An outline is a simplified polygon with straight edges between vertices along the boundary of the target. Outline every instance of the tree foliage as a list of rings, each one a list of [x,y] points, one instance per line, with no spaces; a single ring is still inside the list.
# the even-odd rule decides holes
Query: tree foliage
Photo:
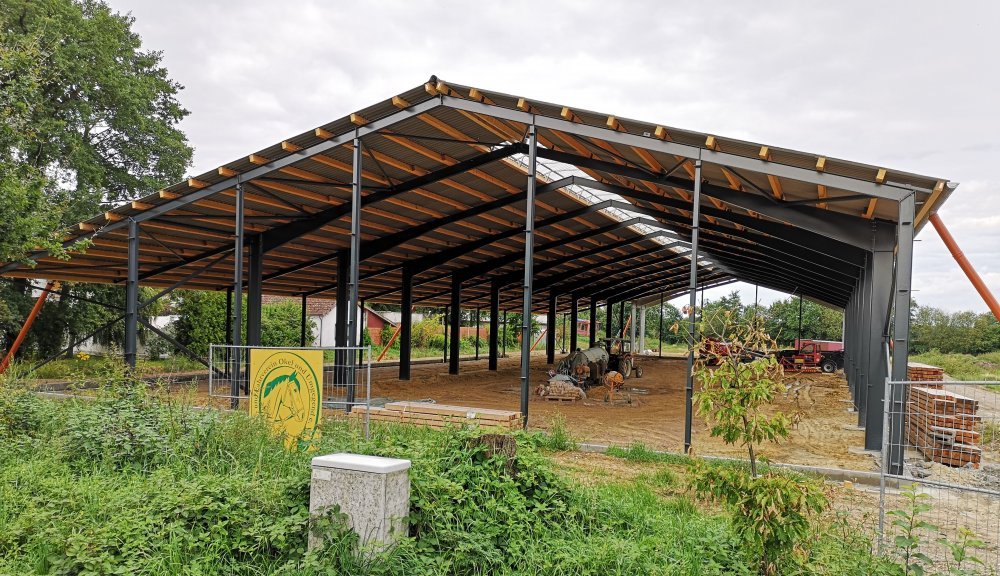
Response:
[[[706,304],[699,330],[701,341],[693,343],[692,351],[713,350],[710,340],[727,342],[729,354],[710,354],[695,363],[695,376],[702,385],[693,400],[699,415],[707,418],[712,435],[731,445],[739,444],[746,447],[749,461],[749,474],[742,469],[710,466],[696,460],[692,467],[692,487],[699,496],[723,503],[730,509],[734,526],[742,537],[759,551],[759,573],[775,574],[781,562],[790,564],[799,545],[809,533],[809,515],[821,512],[828,503],[819,483],[801,476],[770,471],[758,475],[757,450],[762,443],[779,441],[789,436],[790,420],[784,413],[765,410],[784,389],[781,366],[773,356],[756,357],[751,351],[775,349],[776,345],[764,326],[764,320],[761,316],[744,314],[737,301],[724,302],[721,307],[709,311]]]
[[[133,17],[114,13],[102,0],[0,0],[0,27],[13,45],[34,46],[39,70],[31,90],[32,101],[23,107],[24,117],[31,129],[15,149],[18,160],[49,175],[49,184],[73,189],[70,210],[72,216],[89,218],[98,204],[121,202],[150,192],[170,181],[180,179],[191,160],[192,151],[177,125],[188,113],[176,99],[181,86],[169,78],[160,52],[144,50],[139,36],[132,31]]]
[[[1000,323],[991,313],[978,313],[970,311],[948,312],[931,306],[920,306],[914,301],[911,306],[911,353],[922,353],[934,350],[944,353],[979,354],[1000,350]]]
[[[62,227],[97,214],[107,206],[140,197],[182,178],[193,153],[177,123],[187,115],[176,97],[182,86],[170,79],[158,52],[143,49],[140,37],[132,31],[133,17],[115,13],[102,0],[0,0],[0,137],[0,261],[32,264],[30,254],[40,248],[62,259],[88,246],[87,242],[62,247]],[[63,343],[70,337],[87,333],[105,315],[103,310],[83,310],[83,306],[68,301],[44,311],[35,341],[26,348],[41,353]],[[3,340],[9,344],[34,301],[27,282],[0,279],[0,324]],[[110,299],[114,294],[100,287],[74,285],[70,288],[76,295],[99,294]]]
[[[197,354],[208,357],[209,344],[223,344],[228,341],[226,313],[227,303],[227,294],[219,292],[191,291],[178,291],[174,304],[174,311],[177,316],[174,326],[177,340]],[[300,342],[301,326],[301,309],[299,304],[294,302],[281,302],[270,304],[264,304],[261,311],[261,346],[298,346]],[[242,331],[244,342],[246,337],[246,299],[242,299]],[[312,343],[315,337],[312,323],[306,323],[306,343]]]

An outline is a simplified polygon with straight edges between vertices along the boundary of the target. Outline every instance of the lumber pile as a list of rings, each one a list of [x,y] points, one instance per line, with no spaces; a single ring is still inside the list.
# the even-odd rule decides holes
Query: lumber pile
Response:
[[[489,428],[511,431],[521,428],[521,416],[519,412],[448,405],[420,402],[391,402],[382,407],[355,407],[350,414],[352,418],[363,419],[366,412],[371,422],[385,422],[418,425],[436,429],[441,429],[449,426]]]
[[[943,369],[935,366],[917,363],[908,363],[907,372],[907,381],[932,382],[942,382],[944,379],[944,373]],[[939,388],[943,386],[939,384],[937,385],[928,385],[924,387]]]
[[[908,442],[930,460],[951,466],[979,468],[982,455],[980,426],[981,418],[977,415],[978,401],[943,389],[913,386],[909,389],[907,432]]]

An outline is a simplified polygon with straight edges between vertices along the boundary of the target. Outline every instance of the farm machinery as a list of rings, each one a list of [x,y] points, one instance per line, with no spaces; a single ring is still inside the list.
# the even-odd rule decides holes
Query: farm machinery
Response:
[[[601,345],[573,351],[558,364],[552,376],[559,375],[568,376],[572,383],[584,389],[604,385],[604,375],[610,372],[615,372],[621,375],[623,380],[629,378],[633,373],[637,377],[642,377],[642,368],[637,362],[632,352],[630,340],[618,338],[608,338],[603,340]]]
[[[776,357],[785,371],[800,372],[815,372],[832,373],[844,366],[844,351],[841,343],[839,347],[829,343],[817,341],[802,342],[798,349],[782,350],[777,352]]]

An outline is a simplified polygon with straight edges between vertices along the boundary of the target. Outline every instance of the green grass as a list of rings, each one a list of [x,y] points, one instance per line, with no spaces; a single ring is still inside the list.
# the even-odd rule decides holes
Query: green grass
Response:
[[[932,365],[942,368],[949,377],[964,381],[1000,381],[1000,352],[993,352],[976,356],[965,354],[950,353],[946,354],[933,350],[929,352],[910,356],[910,361]]]
[[[512,473],[500,457],[491,457],[473,441],[477,432],[453,430],[438,432],[407,427],[375,426],[370,441],[344,422],[326,422],[314,454],[289,453],[262,423],[243,414],[200,410],[159,399],[111,369],[100,376],[108,382],[94,401],[41,399],[17,385],[0,383],[0,574],[355,574],[394,575],[751,574],[752,561],[724,515],[700,510],[671,471],[661,471],[628,483],[611,478],[589,487],[579,486],[560,475],[539,448],[565,449],[573,440],[561,435],[514,434],[518,444]],[[355,539],[335,514],[312,521],[326,545],[321,552],[307,554],[309,461],[315,453],[354,452],[412,459],[410,534],[388,553],[358,553]],[[621,452],[634,460],[666,462],[672,459],[635,444]],[[826,531],[818,531],[814,546],[836,551],[838,544]],[[850,565],[857,552],[832,555]]]
[[[75,357],[57,359],[43,366],[31,373],[31,377],[41,379],[78,379],[82,377],[89,377],[101,374],[111,365],[120,364],[120,360],[102,356],[95,355],[86,360]],[[141,358],[137,361],[137,368],[140,374],[145,375],[168,373],[204,369],[204,365],[184,356],[175,356],[166,359],[152,360]],[[35,362],[25,361],[19,364],[18,371],[25,372],[33,366]]]

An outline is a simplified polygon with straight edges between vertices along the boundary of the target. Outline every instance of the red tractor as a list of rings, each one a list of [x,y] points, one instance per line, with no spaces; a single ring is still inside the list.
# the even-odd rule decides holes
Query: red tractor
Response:
[[[784,370],[798,372],[817,372],[832,373],[843,366],[843,351],[824,351],[821,346],[815,343],[807,343],[798,350],[783,350],[778,352],[778,359]]]

